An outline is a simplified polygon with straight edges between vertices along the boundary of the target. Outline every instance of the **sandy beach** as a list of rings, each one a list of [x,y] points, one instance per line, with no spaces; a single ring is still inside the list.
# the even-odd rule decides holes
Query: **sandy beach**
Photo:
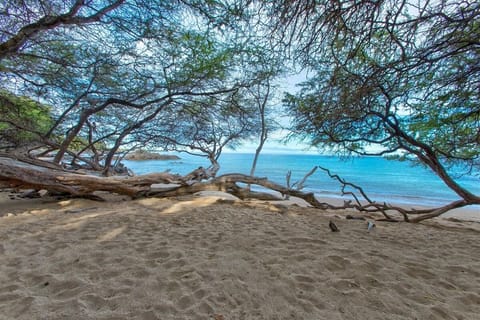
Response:
[[[315,209],[259,202],[239,202],[206,196],[177,199],[143,199],[132,201],[117,197],[106,202],[72,199],[59,201],[42,199],[10,200],[5,193],[0,193],[0,305],[0,319],[330,319],[480,319],[480,223],[456,220],[432,221],[422,224],[377,222],[372,232],[367,232],[366,221],[346,220],[342,212],[323,212]],[[327,226],[332,220],[341,231],[333,233]]]

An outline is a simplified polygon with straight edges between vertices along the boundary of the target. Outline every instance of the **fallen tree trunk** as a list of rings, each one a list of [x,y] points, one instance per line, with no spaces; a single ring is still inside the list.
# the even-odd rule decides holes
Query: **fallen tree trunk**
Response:
[[[177,175],[166,172],[149,174],[130,177],[123,176],[103,177],[93,175],[76,173],[52,166],[48,162],[44,165],[37,160],[27,162],[0,155],[0,187],[6,186],[27,189],[43,190],[66,193],[78,197],[99,198],[92,193],[96,191],[105,191],[129,196],[133,198],[146,197],[167,197],[187,195],[191,195],[201,191],[221,191],[229,193],[243,199],[281,200],[290,196],[296,197],[304,200],[313,207],[325,210],[339,210],[352,209],[369,214],[374,213],[381,213],[386,221],[401,221],[391,216],[389,212],[395,212],[403,216],[403,222],[418,222],[438,216],[450,210],[471,204],[463,200],[455,201],[443,207],[419,210],[402,208],[383,203],[378,203],[370,200],[360,187],[345,181],[338,176],[329,174],[340,182],[344,187],[348,185],[356,188],[367,201],[363,204],[353,193],[354,201],[347,200],[341,205],[336,206],[329,203],[319,201],[312,192],[308,193],[280,185],[265,178],[254,177],[242,174],[228,174],[207,180],[202,180],[203,175],[197,175],[199,168],[184,176]],[[283,196],[276,196],[268,192],[254,192],[250,190],[249,185],[256,185],[279,193]],[[342,187],[342,194],[348,194]],[[164,184],[160,188],[155,184]],[[245,187],[238,185],[243,183]]]
[[[132,177],[108,177],[108,178],[85,174],[73,173],[59,169],[49,168],[6,157],[0,157],[0,180],[3,185],[8,185],[9,187],[41,189],[50,191],[66,193],[76,196],[87,196],[96,191],[106,191],[135,197],[148,191],[152,183],[171,183],[178,180],[177,176],[167,173],[148,174],[148,175]]]
[[[133,198],[144,197],[166,197],[193,194],[200,191],[211,190],[228,192],[242,199],[249,198],[276,200],[281,200],[281,198],[267,193],[253,192],[245,188],[239,187],[236,183],[242,183],[252,185],[258,185],[285,195],[295,196],[303,199],[314,207],[326,209],[331,207],[318,201],[313,194],[290,189],[263,178],[253,177],[241,174],[228,174],[202,182],[197,176],[188,173],[185,177],[168,173],[155,173],[130,177],[102,177],[86,174],[73,173],[69,171],[62,170],[58,167],[52,168],[47,162],[45,166],[39,165],[38,159],[34,164],[0,155],[0,182],[11,187],[35,189],[66,193],[76,196],[88,196],[97,191],[106,191],[129,196]],[[159,183],[172,185],[172,188],[157,190],[151,186]]]
[[[282,198],[271,195],[269,197],[264,193],[251,191],[247,188],[243,188],[237,185],[237,183],[242,183],[246,185],[257,185],[278,192],[284,196],[292,196],[300,198],[304,200],[312,206],[316,208],[325,209],[332,209],[336,208],[326,203],[319,202],[316,198],[313,193],[305,193],[298,190],[293,190],[271,181],[266,178],[254,177],[242,174],[233,173],[220,176],[205,182],[201,182],[190,185],[184,185],[180,186],[175,189],[162,191],[150,192],[145,195],[150,196],[159,196],[163,197],[178,196],[196,193],[197,192],[207,190],[221,191],[230,193],[242,199],[250,198],[259,199],[257,198],[272,200],[282,200]]]

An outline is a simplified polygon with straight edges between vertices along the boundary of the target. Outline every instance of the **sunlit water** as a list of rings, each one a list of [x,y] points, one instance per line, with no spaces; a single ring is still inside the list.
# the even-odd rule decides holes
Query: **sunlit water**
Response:
[[[426,168],[407,162],[400,162],[377,157],[363,157],[344,160],[334,156],[273,154],[262,154],[259,159],[255,176],[266,177],[275,182],[285,185],[287,171],[292,170],[291,183],[299,180],[316,165],[327,168],[344,179],[362,187],[372,200],[415,205],[442,205],[458,198],[438,177]],[[133,170],[135,174],[139,174],[169,170],[173,173],[185,174],[201,166],[206,167],[210,164],[205,158],[197,157],[186,154],[178,154],[183,159],[174,161],[160,161],[156,160],[138,161],[124,161],[125,165]],[[340,197],[340,184],[318,169],[317,172],[308,179],[304,191],[313,191],[319,196]],[[249,174],[254,154],[232,153],[224,153],[220,159],[221,168],[218,175],[229,173],[240,173]],[[480,178],[476,176],[464,176],[456,180],[463,186],[476,194],[480,194]]]

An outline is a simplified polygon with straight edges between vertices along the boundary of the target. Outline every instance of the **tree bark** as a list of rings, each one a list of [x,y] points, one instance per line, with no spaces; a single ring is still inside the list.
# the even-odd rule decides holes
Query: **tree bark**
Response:
[[[107,13],[115,9],[124,3],[124,0],[118,0],[94,13],[90,16],[77,16],[77,14],[84,5],[84,1],[77,0],[66,14],[55,16],[45,16],[33,23],[26,25],[10,38],[4,42],[0,44],[0,60],[9,55],[17,53],[24,44],[29,40],[33,39],[40,32],[53,29],[61,25],[79,25],[86,24],[98,21]]]
[[[320,202],[313,193],[306,193],[299,190],[288,188],[264,178],[241,174],[227,174],[215,178],[207,177],[203,168],[198,169],[185,176],[176,175],[165,172],[142,175],[131,177],[101,177],[93,175],[73,173],[51,163],[33,159],[29,162],[28,159],[19,160],[0,154],[0,187],[12,187],[60,192],[79,197],[97,197],[93,193],[97,191],[105,191],[129,196],[133,198],[146,197],[172,197],[184,195],[191,195],[200,191],[211,190],[228,192],[242,199],[249,198],[267,200],[281,200],[281,198],[271,194],[252,192],[247,188],[239,187],[238,183],[249,185],[257,185],[287,195],[303,199],[313,207],[325,210],[338,210],[353,209],[366,213],[382,213],[387,221],[399,221],[389,216],[386,212],[396,212],[402,214],[405,222],[418,222],[436,217],[450,210],[473,204],[480,204],[480,202],[471,202],[464,200],[455,201],[443,207],[419,210],[402,208],[370,201],[365,204],[359,202],[345,201],[343,205],[336,206],[325,202]],[[153,184],[170,184],[171,187],[163,189],[152,188]],[[202,174],[198,176],[197,171],[201,169]]]
[[[73,173],[59,169],[47,168],[6,157],[0,157],[0,181],[3,185],[7,184],[11,187],[42,189],[50,191],[66,193],[76,196],[86,196],[91,194],[96,191],[106,191],[129,196],[134,197],[140,196],[150,190],[152,184],[157,183],[172,183],[181,182],[178,176],[167,173],[159,173],[133,177],[100,177],[92,175]]]

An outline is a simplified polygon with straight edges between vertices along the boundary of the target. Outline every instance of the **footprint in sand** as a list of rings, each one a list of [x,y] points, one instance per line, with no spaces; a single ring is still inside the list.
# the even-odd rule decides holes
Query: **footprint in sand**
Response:
[[[180,296],[181,292],[181,287],[177,281],[168,281],[166,284],[165,288],[169,295],[172,296]]]
[[[141,268],[133,270],[131,273],[130,273],[134,279],[144,279],[149,277],[153,274],[150,271],[144,268]]]
[[[365,275],[367,276],[362,276],[360,279],[360,284],[364,286],[365,287],[371,287],[378,288],[385,287],[385,284],[381,282],[375,278],[371,276]]]
[[[205,301],[203,301],[197,306],[199,313],[200,313],[204,315],[209,315],[213,313],[214,311],[214,310],[210,304]]]
[[[458,302],[459,301],[466,306],[470,307],[479,306],[480,304],[480,295],[475,293],[473,293],[469,292],[471,293],[462,294],[461,297],[457,298]]]
[[[430,308],[433,318],[436,319],[450,319],[451,317],[449,316],[450,312],[445,308],[437,305]]]
[[[315,285],[316,281],[316,280],[308,276],[302,275],[295,275],[293,278],[295,282],[295,286],[303,293],[304,292],[314,292],[316,289]]]
[[[301,245],[301,247],[310,249],[313,248],[317,248],[328,244],[325,240],[315,239],[303,237],[294,237],[288,239],[288,243],[292,243],[296,245]]]
[[[182,310],[183,310],[187,309],[193,305],[194,301],[190,295],[185,295],[181,297],[180,298],[177,303],[178,307]]]
[[[480,276],[480,272],[475,271],[471,269],[467,268],[463,266],[447,266],[446,268],[450,273],[454,274],[465,273],[470,275],[475,278],[479,278]]]
[[[89,309],[98,311],[99,310],[103,308],[107,305],[107,300],[99,296],[92,294],[86,294],[88,295],[81,296],[79,300],[86,305]]]
[[[440,287],[447,290],[454,290],[452,291],[458,290],[457,286],[456,286],[454,281],[446,278],[442,280],[438,280],[436,284]]]
[[[203,289],[199,289],[194,292],[194,294],[195,298],[199,300],[200,300],[207,296],[207,291]]]
[[[163,301],[153,307],[153,308],[157,314],[166,315],[174,315],[179,313],[173,304],[174,303]]]
[[[171,259],[173,260],[169,260],[163,263],[163,266],[167,269],[174,269],[183,267],[188,264],[187,263],[185,260],[186,259]]]
[[[20,294],[12,293],[3,293],[5,294],[0,294],[0,301],[3,303],[8,302],[17,301],[22,297]]]
[[[326,269],[332,272],[338,271],[342,271],[344,270],[352,264],[349,260],[339,256],[327,256],[326,261]]]
[[[158,250],[150,253],[146,256],[148,258],[146,259],[160,260],[164,260],[170,257],[170,253],[167,251],[162,250]]]
[[[160,318],[156,316],[154,311],[150,310],[146,311],[141,312],[137,315],[139,320],[155,320],[160,319]]]
[[[56,299],[63,300],[68,300],[76,297],[86,290],[88,288],[87,284],[79,280],[68,280],[62,281],[54,284],[53,289],[55,293],[54,296]]]
[[[411,266],[407,267],[405,273],[410,276],[414,278],[421,279],[426,279],[431,280],[436,278],[437,276],[433,273],[429,271],[428,271],[426,266],[420,266],[416,267]]]
[[[308,283],[310,284],[315,282],[316,281],[312,278],[308,276],[302,275],[297,275],[295,276],[294,277],[295,281],[302,283]]]
[[[334,280],[331,282],[331,286],[336,289],[344,293],[349,293],[360,290],[360,285],[353,280],[347,279],[341,279],[339,280]]]

